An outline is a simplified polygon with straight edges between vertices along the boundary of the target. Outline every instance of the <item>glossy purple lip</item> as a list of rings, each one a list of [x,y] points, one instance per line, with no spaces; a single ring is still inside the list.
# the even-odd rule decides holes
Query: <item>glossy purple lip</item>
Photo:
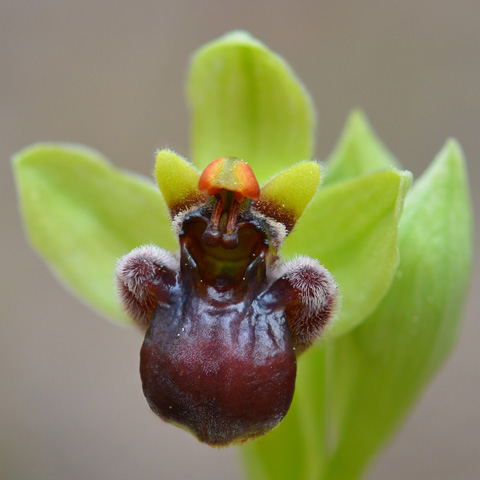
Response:
[[[144,393],[151,408],[161,419],[187,429],[201,441],[213,446],[226,446],[265,434],[279,423],[287,413],[294,394],[296,371],[296,356],[308,347],[322,332],[331,315],[336,301],[337,287],[329,272],[312,259],[302,257],[283,263],[276,252],[292,226],[281,224],[285,212],[280,208],[278,220],[256,210],[251,199],[236,191],[226,190],[220,182],[204,201],[175,214],[173,221],[180,245],[180,253],[177,257],[155,246],[139,247],[121,259],[116,272],[119,289],[125,308],[146,332],[140,355],[140,371]],[[220,159],[213,163],[212,171],[224,183],[231,185],[222,168],[233,169],[240,161],[229,159]],[[277,210],[269,203],[269,214],[274,215]]]

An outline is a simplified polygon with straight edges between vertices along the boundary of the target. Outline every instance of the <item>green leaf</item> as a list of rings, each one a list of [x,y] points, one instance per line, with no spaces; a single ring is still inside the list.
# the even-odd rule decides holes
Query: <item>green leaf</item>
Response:
[[[327,161],[327,170],[324,185],[351,178],[370,171],[380,170],[390,167],[400,168],[398,162],[383,144],[376,135],[363,112],[358,110],[354,110],[349,117],[339,140],[334,150],[331,154]]]
[[[299,221],[296,229],[287,239],[282,253],[287,256],[302,253],[318,259],[334,276],[338,284],[342,298],[341,307],[336,322],[329,331],[329,335],[340,336],[355,326],[373,311],[388,290],[398,263],[397,228],[403,205],[404,196],[412,178],[408,172],[398,172],[393,169],[362,176],[326,187],[320,190],[309,205]]]
[[[81,146],[52,144],[38,144],[25,149],[14,157],[14,167],[25,225],[31,243],[62,281],[77,294],[104,315],[123,323],[130,322],[117,301],[113,281],[113,273],[117,259],[138,245],[155,242],[165,248],[177,248],[170,226],[170,221],[162,197],[154,187],[153,182],[114,169],[99,153]]]
[[[448,354],[456,338],[472,267],[472,221],[463,155],[457,143],[449,140],[431,166],[415,184],[407,198],[399,232],[399,244],[401,259],[392,287],[374,314],[348,336],[340,339],[332,345],[332,377],[348,374],[345,381],[337,383],[331,404],[342,398],[336,415],[337,431],[337,447],[328,467],[326,478],[356,479],[363,470],[366,464],[398,425],[419,394],[422,388]]]
[[[237,31],[226,35],[200,49],[193,58],[188,83],[188,95],[193,117],[192,146],[193,160],[201,169],[218,157],[237,157],[249,162],[260,183],[279,171],[299,161],[308,159],[312,156],[314,116],[311,99],[303,86],[283,59],[269,50],[266,46],[246,33]]]
[[[398,425],[426,382],[446,356],[454,342],[471,271],[472,251],[471,214],[462,152],[455,142],[450,140],[408,195],[399,229],[400,263],[390,290],[375,311],[353,331],[338,338],[331,338],[308,351],[300,359],[295,397],[289,413],[277,430],[242,449],[253,480],[291,479],[352,480],[360,478],[368,462]]]

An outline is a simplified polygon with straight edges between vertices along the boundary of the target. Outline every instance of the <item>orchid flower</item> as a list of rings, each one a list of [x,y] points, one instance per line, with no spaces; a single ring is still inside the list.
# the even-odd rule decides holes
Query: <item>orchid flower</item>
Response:
[[[454,343],[469,280],[472,251],[470,205],[462,150],[454,139],[447,142],[424,175],[410,187],[411,173],[404,171],[375,135],[362,113],[353,112],[322,173],[318,163],[312,160],[314,119],[312,100],[287,63],[245,32],[233,32],[201,48],[192,59],[187,90],[193,117],[192,163],[166,148],[157,153],[155,170],[159,191],[151,180],[116,169],[99,153],[83,146],[67,144],[36,144],[15,155],[14,166],[27,237],[64,285],[104,316],[120,324],[136,325],[147,332],[140,361],[144,392],[153,410],[166,420],[182,425],[208,444],[223,445],[263,435],[279,424],[273,431],[241,448],[252,479],[359,479],[372,458],[398,426]],[[205,345],[206,339],[218,336],[218,327],[208,330],[211,321],[218,322],[248,298],[244,331],[235,330],[231,352],[225,339]],[[261,358],[269,341],[277,347],[274,367]],[[271,333],[253,335],[253,323]],[[243,363],[243,350],[256,351]],[[172,396],[166,396],[164,386],[170,381]],[[184,356],[191,370],[182,370]],[[220,310],[205,314],[213,306]]]

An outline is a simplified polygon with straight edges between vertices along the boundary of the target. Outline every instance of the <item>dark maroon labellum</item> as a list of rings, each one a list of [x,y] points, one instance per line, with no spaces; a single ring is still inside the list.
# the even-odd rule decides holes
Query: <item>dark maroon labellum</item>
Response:
[[[276,253],[287,231],[276,219],[265,216],[252,208],[251,200],[236,192],[217,187],[206,202],[176,216],[174,222],[180,245],[180,259],[155,246],[138,247],[120,260],[116,272],[120,293],[126,309],[139,325],[147,329],[140,357],[140,370],[144,392],[151,409],[163,419],[189,430],[201,441],[213,446],[223,446],[265,434],[279,423],[287,413],[293,397],[296,372],[296,355],[307,348],[322,332],[332,313],[338,289],[329,272],[312,259],[305,257],[282,263]],[[236,164],[229,161],[229,168],[236,168]]]
[[[181,251],[179,283],[168,305],[159,305],[149,326],[141,352],[141,374],[144,392],[152,409],[163,419],[188,428],[202,441],[212,445],[225,445],[263,434],[280,422],[287,412],[293,396],[296,371],[296,363],[291,336],[283,312],[267,308],[258,296],[267,288],[265,260],[269,250],[260,224],[253,221],[241,223],[239,227],[241,256],[237,249],[227,250],[222,246],[206,247],[201,240],[209,219],[193,214],[185,219],[180,237]]]

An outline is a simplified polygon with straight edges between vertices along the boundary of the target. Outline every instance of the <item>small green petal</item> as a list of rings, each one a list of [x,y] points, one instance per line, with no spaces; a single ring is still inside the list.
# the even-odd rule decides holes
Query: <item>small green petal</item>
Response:
[[[403,205],[404,196],[411,180],[411,173],[386,170],[342,182],[320,189],[300,219],[297,227],[287,239],[283,251],[284,255],[306,254],[315,258],[332,272],[338,284],[342,298],[341,305],[337,320],[329,331],[329,335],[338,336],[343,334],[359,323],[373,311],[388,290],[398,263],[397,228]]]
[[[261,188],[260,199],[254,203],[254,208],[262,213],[283,223],[289,232],[291,230],[306,208],[312,199],[319,185],[321,176],[321,172],[319,164],[313,161],[306,161],[298,164],[280,173]]]
[[[340,180],[344,180],[372,171],[393,167],[399,168],[399,163],[383,144],[376,135],[363,112],[355,110],[350,115],[339,140],[333,152],[327,160],[327,170],[324,183],[326,185]]]
[[[201,201],[203,197],[198,190],[198,183],[200,176],[200,172],[192,165],[184,159],[168,149],[164,149],[157,153],[155,168],[155,173],[158,185],[172,216],[193,204]]]
[[[150,181],[114,169],[99,153],[81,146],[62,144],[38,144],[25,149],[14,157],[14,167],[25,226],[31,243],[64,284],[104,315],[122,323],[131,323],[117,301],[113,279],[113,273],[117,259],[138,245],[149,243],[156,243],[167,249],[177,248],[170,226],[170,220],[161,196]]]
[[[193,56],[188,83],[188,94],[193,117],[192,146],[193,160],[202,169],[218,157],[238,157],[249,163],[260,183],[279,171],[301,160],[309,159],[312,155],[314,118],[312,103],[306,90],[283,59],[245,32],[232,32],[204,46]]]

